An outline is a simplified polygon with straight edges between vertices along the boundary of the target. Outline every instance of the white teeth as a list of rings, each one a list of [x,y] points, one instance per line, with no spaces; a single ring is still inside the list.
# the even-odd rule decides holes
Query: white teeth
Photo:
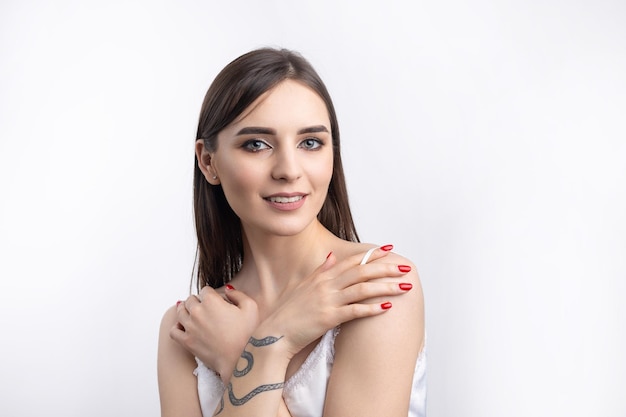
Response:
[[[275,197],[269,197],[268,199],[273,202],[280,203],[292,203],[300,200],[304,197],[300,196],[288,197],[277,196]]]

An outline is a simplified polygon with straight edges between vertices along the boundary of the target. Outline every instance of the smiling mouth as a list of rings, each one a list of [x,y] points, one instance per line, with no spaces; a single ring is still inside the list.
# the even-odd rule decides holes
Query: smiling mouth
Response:
[[[275,196],[266,198],[269,201],[276,203],[293,203],[299,201],[304,197],[302,196],[285,197],[283,196]]]

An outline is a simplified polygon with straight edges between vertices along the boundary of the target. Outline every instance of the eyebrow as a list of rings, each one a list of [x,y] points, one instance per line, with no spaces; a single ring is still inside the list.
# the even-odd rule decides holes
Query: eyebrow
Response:
[[[245,127],[240,130],[236,133],[237,136],[244,135],[253,134],[276,135],[276,130],[270,128],[262,127]],[[328,129],[322,125],[317,125],[300,129],[296,134],[318,133],[323,132],[328,133]]]
[[[273,129],[261,127],[245,127],[238,131],[236,135],[238,136],[240,135],[255,134],[276,135],[276,131]]]
[[[315,126],[307,127],[299,130],[297,133],[299,134],[314,133],[319,133],[323,132],[328,133],[328,129],[325,126],[321,125],[317,125]]]

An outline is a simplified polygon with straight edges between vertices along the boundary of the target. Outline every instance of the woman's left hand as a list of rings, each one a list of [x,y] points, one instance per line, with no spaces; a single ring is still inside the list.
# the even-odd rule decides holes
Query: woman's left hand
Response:
[[[171,329],[170,336],[192,354],[200,359],[206,366],[219,374],[224,382],[228,381],[237,362],[252,333],[258,325],[259,317],[256,301],[227,285],[226,293],[227,301],[213,288],[205,286],[197,296],[193,295],[177,305],[178,325]]]

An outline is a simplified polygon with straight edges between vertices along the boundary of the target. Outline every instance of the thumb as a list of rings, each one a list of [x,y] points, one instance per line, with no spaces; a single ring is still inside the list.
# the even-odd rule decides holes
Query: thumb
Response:
[[[335,265],[337,261],[335,256],[332,251],[330,252],[329,252],[325,260],[324,261],[318,268],[319,271],[322,272],[329,270],[331,267]]]
[[[232,285],[228,284],[225,287],[225,295],[228,300],[229,301],[238,307],[243,308],[251,304],[255,304],[254,300],[248,296],[244,293],[235,289]]]

